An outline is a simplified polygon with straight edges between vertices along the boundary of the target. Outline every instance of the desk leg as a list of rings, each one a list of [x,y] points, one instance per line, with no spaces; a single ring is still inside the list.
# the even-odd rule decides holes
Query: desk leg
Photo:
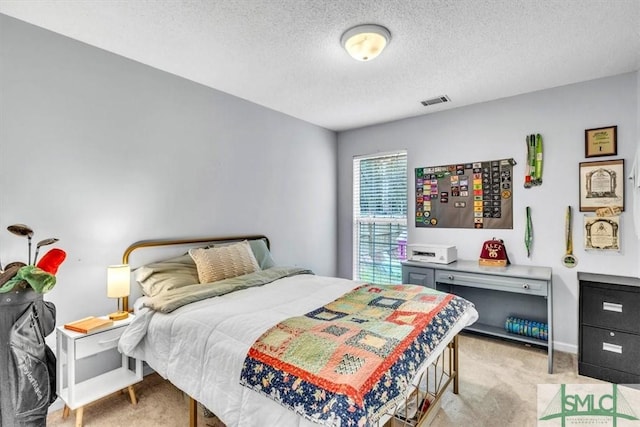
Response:
[[[548,373],[553,375],[553,360],[554,354],[553,329],[553,291],[551,287],[551,280],[547,284],[547,294],[546,298],[547,306],[547,321],[548,329],[547,338],[548,364]]]

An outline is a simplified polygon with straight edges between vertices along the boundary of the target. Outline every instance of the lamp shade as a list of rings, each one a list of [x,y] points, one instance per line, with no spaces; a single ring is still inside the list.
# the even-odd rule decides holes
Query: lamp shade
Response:
[[[373,24],[367,24],[354,27],[346,31],[341,38],[341,44],[350,55],[355,59],[361,61],[368,61],[377,57],[390,41],[391,37],[389,30],[381,26]]]
[[[116,298],[127,297],[130,293],[130,268],[128,264],[122,265],[113,265],[108,267],[107,272],[107,296],[110,298]]]

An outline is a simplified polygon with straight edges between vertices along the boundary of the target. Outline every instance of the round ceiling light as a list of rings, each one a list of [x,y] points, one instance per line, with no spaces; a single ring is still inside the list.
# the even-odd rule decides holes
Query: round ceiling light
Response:
[[[359,25],[348,30],[341,36],[341,44],[350,55],[355,59],[361,61],[368,61],[376,58],[389,43],[391,39],[391,35],[388,29],[379,25],[370,24]]]

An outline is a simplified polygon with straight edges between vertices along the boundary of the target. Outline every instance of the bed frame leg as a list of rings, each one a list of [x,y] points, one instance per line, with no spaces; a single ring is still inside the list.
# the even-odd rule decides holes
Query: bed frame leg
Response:
[[[459,346],[458,335],[456,335],[453,340],[453,360],[454,378],[453,393],[458,395],[459,383]]]
[[[197,427],[197,402],[191,397],[189,397],[189,408],[190,416],[189,427]]]

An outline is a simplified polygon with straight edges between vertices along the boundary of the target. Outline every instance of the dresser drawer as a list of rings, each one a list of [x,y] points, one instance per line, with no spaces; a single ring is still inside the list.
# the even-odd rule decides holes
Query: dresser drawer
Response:
[[[115,328],[76,339],[75,343],[76,359],[80,359],[113,348],[117,347],[118,341],[125,328],[120,326],[119,328]]]
[[[617,370],[637,375],[640,375],[640,336],[612,330],[586,326],[582,326],[581,347],[580,361],[589,364]]]
[[[547,282],[539,280],[518,278],[495,275],[479,274],[449,271],[436,271],[436,275],[435,279],[437,283],[441,283],[481,288],[485,289],[534,295],[547,296]]]
[[[620,330],[640,334],[640,293],[592,286],[583,286],[581,290],[582,294],[581,317],[582,324],[605,328]]]

